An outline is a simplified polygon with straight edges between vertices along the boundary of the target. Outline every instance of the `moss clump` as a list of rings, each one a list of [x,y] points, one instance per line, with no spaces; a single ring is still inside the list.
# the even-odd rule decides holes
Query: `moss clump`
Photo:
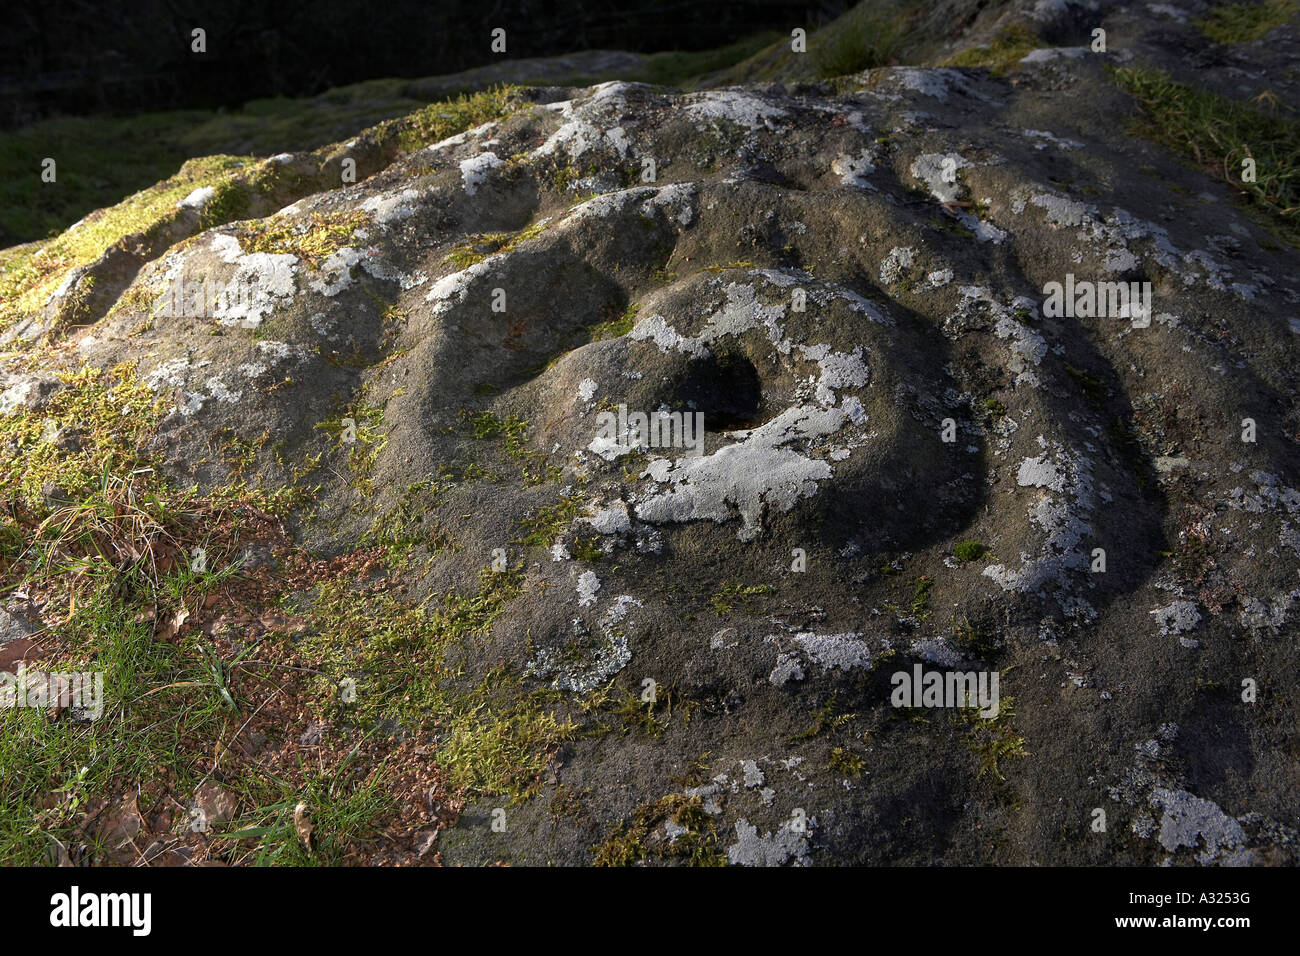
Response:
[[[561,718],[547,706],[548,694],[525,694],[515,681],[506,681],[500,693],[494,695],[487,681],[477,694],[469,695],[460,703],[451,722],[451,728],[438,750],[439,764],[447,769],[450,783],[459,790],[481,795],[503,795],[522,800],[535,795],[551,750],[576,733],[577,723]]]
[[[351,241],[356,231],[370,224],[369,216],[359,210],[313,213],[305,220],[280,215],[245,223],[235,232],[244,253],[265,253],[292,254],[305,261],[311,270],[318,269],[322,261]]]
[[[600,844],[593,848],[593,866],[631,866],[650,859],[683,863],[694,866],[722,866],[727,862],[713,818],[703,809],[702,797],[669,794],[652,803],[643,805],[634,812],[631,819],[623,822]],[[669,822],[685,830],[672,839],[660,831]]]
[[[1176,83],[1161,71],[1122,67],[1111,72],[1116,82],[1142,105],[1145,121],[1134,130],[1185,155],[1205,172],[1231,185],[1249,200],[1245,208],[1278,238],[1300,248],[1300,165],[1294,145],[1300,141],[1300,121],[1274,113],[1266,113],[1204,89]],[[1255,183],[1242,182],[1243,159],[1255,160]],[[1269,97],[1261,96],[1258,101],[1265,104]]]
[[[834,747],[831,752],[829,760],[829,767],[836,772],[851,777],[860,777],[865,769],[865,760],[859,755],[840,747]]]
[[[933,583],[931,579],[925,576],[915,579],[913,594],[909,606],[910,613],[919,620],[923,620],[929,616],[929,607],[930,593]]]
[[[955,67],[985,67],[997,75],[1004,75],[1014,69],[1022,58],[1041,44],[1039,38],[1022,24],[1015,24],[1000,31],[989,46],[966,49],[949,58],[943,65]]]
[[[378,130],[381,141],[395,138],[400,149],[407,152],[415,150],[508,115],[514,110],[515,88],[505,85],[435,103],[401,118],[379,125]]]
[[[959,619],[954,619],[952,629],[952,639],[954,644],[965,653],[973,655],[983,660],[991,660],[1000,648],[994,633],[979,626],[964,615]]]
[[[978,707],[963,707],[958,709],[959,720],[971,730],[970,747],[979,759],[979,777],[991,774],[999,780],[1005,780],[999,765],[1002,760],[1027,757],[1026,740],[1010,724],[1015,715],[1014,698],[1008,696],[1000,698],[998,715],[989,719],[981,716]]]
[[[64,497],[81,499],[101,486],[108,475],[124,476],[150,462],[146,446],[165,410],[150,388],[137,378],[134,364],[125,364],[106,370],[87,367],[61,377],[64,387],[54,394],[41,413],[32,413],[21,407],[0,418],[0,446],[13,449],[0,458],[0,486],[30,503],[40,502],[50,486]]]
[[[186,162],[174,176],[131,196],[114,206],[94,212],[58,236],[46,242],[17,247],[0,255],[0,329],[8,328],[21,317],[40,310],[72,269],[95,261],[111,247],[127,236],[139,234],[152,242],[177,215],[176,204],[198,188],[217,185],[238,173],[250,159],[232,156],[213,156]]]
[[[743,605],[747,610],[752,604],[754,598],[774,595],[777,591],[774,586],[764,584],[760,585],[724,584],[720,591],[713,595],[712,602],[716,612],[720,615],[728,614],[738,605]]]
[[[477,234],[471,236],[454,247],[444,260],[462,270],[483,260],[491,255],[509,252],[521,244],[542,234],[546,228],[546,224],[536,223],[518,231]]]
[[[1211,8],[1204,19],[1198,20],[1196,24],[1207,38],[1226,44],[1253,42],[1261,40],[1273,29],[1286,23],[1300,11],[1300,4],[1295,0],[1261,0],[1263,2],[1220,4]]]
[[[596,324],[590,327],[590,341],[595,342],[603,339],[620,337],[629,333],[634,326],[639,304],[629,304],[622,316],[616,319]]]
[[[957,543],[953,549],[953,555],[959,560],[965,562],[975,561],[983,557],[988,550],[983,544],[974,540],[964,540]]]
[[[982,403],[984,407],[989,413],[995,417],[1002,417],[1006,415],[1006,407],[998,400],[991,398],[985,398]]]
[[[581,500],[576,497],[564,497],[556,504],[542,507],[521,521],[519,527],[523,537],[518,538],[516,543],[531,547],[549,547],[558,535],[567,528],[578,515],[582,507]]]
[[[471,437],[483,440],[503,438],[507,453],[522,463],[521,475],[526,485],[535,485],[559,479],[561,472],[558,467],[548,464],[546,454],[529,449],[527,441],[528,422],[512,414],[503,419],[488,411],[473,413],[462,409],[462,417],[468,424]]]
[[[379,453],[387,443],[388,433],[383,428],[383,409],[368,403],[362,397],[349,404],[340,417],[319,423],[316,427],[327,432],[336,441],[336,450],[347,450],[349,468],[363,491],[372,491],[373,487],[370,481]]]

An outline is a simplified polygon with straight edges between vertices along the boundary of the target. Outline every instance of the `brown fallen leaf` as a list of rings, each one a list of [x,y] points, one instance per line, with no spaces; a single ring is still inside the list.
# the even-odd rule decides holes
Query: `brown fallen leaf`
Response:
[[[143,820],[138,808],[136,792],[130,792],[109,809],[99,822],[98,833],[100,839],[108,850],[117,850],[128,844],[141,831]]]
[[[24,638],[17,638],[0,646],[0,671],[6,671],[16,674],[18,663],[32,660],[44,656],[44,652],[31,640]]]
[[[198,787],[193,796],[194,807],[205,825],[228,822],[235,816],[238,800],[236,794],[213,781],[209,780]]]
[[[311,839],[314,826],[310,818],[310,811],[306,802],[299,802],[295,808],[293,816],[294,826],[298,836],[310,857],[311,851]]]

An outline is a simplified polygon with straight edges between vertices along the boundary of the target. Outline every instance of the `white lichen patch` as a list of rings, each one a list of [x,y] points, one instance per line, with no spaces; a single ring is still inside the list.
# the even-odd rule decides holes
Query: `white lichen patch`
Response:
[[[685,112],[694,117],[715,121],[721,120],[754,130],[765,128],[774,129],[778,127],[774,121],[788,116],[784,109],[772,105],[755,95],[737,90],[718,90],[704,92],[687,97]]]
[[[1149,612],[1155,621],[1160,636],[1175,636],[1182,635],[1196,628],[1202,619],[1196,601],[1180,600]],[[1184,640],[1185,645],[1190,643]]]
[[[589,514],[578,519],[589,526],[600,535],[611,535],[625,532],[631,530],[631,521],[629,511],[625,502],[620,500],[605,508],[592,508]]]
[[[791,344],[786,338],[781,322],[786,312],[786,305],[771,305],[760,300],[754,286],[732,282],[725,287],[725,302],[721,308],[709,316],[700,335],[693,337],[680,335],[661,315],[655,314],[641,318],[629,333],[629,337],[637,341],[653,341],[662,352],[677,350],[699,358],[709,357],[710,353],[708,346],[715,341],[727,336],[739,336],[753,329],[763,327],[767,331],[769,340],[778,345],[778,351],[789,352]]]
[[[1201,849],[1195,856],[1201,865],[1224,864],[1244,865],[1249,862],[1250,852],[1245,850],[1246,838],[1242,825],[1212,802],[1198,797],[1184,790],[1155,787],[1149,799],[1149,805],[1162,811],[1158,841],[1169,853],[1184,848]],[[1225,853],[1234,849],[1242,852]]]
[[[1063,607],[1072,599],[1065,575],[1089,567],[1089,554],[1082,545],[1093,532],[1091,518],[1096,506],[1091,461],[1083,455],[1069,452],[1058,443],[1049,443],[1040,435],[1037,440],[1045,454],[1023,460],[1017,472],[1017,486],[1037,489],[1037,498],[1029,507],[1028,514],[1039,544],[1038,555],[1021,554],[1021,567],[1013,569],[999,563],[985,568],[983,574],[993,579],[1006,590],[1035,593],[1044,598],[1047,586],[1056,585],[1054,596]]]
[[[842,155],[832,161],[832,172],[839,177],[843,184],[858,188],[875,189],[868,179],[868,175],[875,172],[875,152],[868,148],[861,151],[857,157]]]
[[[863,388],[869,380],[869,370],[862,358],[862,347],[858,345],[851,354],[832,351],[829,345],[822,344],[814,346],[797,346],[805,359],[816,361],[821,372],[816,384],[816,398],[822,404],[828,406],[835,404],[838,398],[834,390],[848,388]]]
[[[576,589],[579,606],[588,606],[595,603],[597,593],[601,586],[598,576],[592,571],[586,571],[579,577]]]
[[[743,818],[735,822],[736,842],[728,848],[728,862],[732,865],[757,866],[770,867],[787,865],[806,866],[811,864],[807,831],[811,821],[784,821],[775,833],[760,835],[757,828]]]
[[[878,275],[881,283],[887,285],[897,284],[907,279],[914,265],[918,253],[916,249],[909,247],[893,247],[881,263],[879,268]]]
[[[652,524],[709,520],[722,523],[739,514],[744,524],[737,537],[750,541],[760,533],[764,509],[788,511],[799,501],[816,493],[817,483],[833,476],[831,465],[823,459],[807,457],[789,445],[809,446],[838,432],[848,424],[864,424],[867,418],[860,402],[850,396],[839,407],[822,409],[811,406],[795,406],[746,435],[745,439],[706,456],[653,460],[642,475],[665,488],[649,491],[636,506],[637,517]]]
[[[183,208],[202,209],[212,199],[215,194],[215,189],[211,185],[197,188],[182,199],[176,203],[177,208]]]
[[[244,255],[237,238],[229,234],[214,233],[209,241],[209,248],[220,256],[223,262],[235,265],[234,275],[229,280],[231,287],[240,290],[240,294],[218,297],[212,314],[220,324],[254,328],[261,324],[264,317],[276,308],[291,301],[297,292],[296,283],[299,261],[293,254],[257,253]],[[175,268],[181,271],[172,281],[178,280],[183,273],[184,262],[180,261]]]
[[[913,161],[910,168],[911,175],[925,186],[936,200],[942,203],[956,202],[960,197],[963,186],[956,174],[959,170],[973,165],[957,153],[931,153],[918,155]]]
[[[792,640],[812,662],[826,669],[838,669],[845,672],[855,669],[869,669],[873,666],[874,656],[870,646],[864,641],[862,633],[849,633],[820,635],[809,631],[794,636]]]
[[[499,158],[494,152],[488,151],[462,161],[459,165],[465,191],[467,195],[474,195],[477,191],[487,180],[492,170],[504,165],[504,161]]]

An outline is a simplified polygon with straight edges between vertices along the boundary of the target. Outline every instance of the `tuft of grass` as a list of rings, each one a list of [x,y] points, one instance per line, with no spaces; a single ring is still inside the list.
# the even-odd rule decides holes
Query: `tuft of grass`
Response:
[[[908,5],[895,3],[862,3],[815,34],[809,39],[809,49],[819,75],[825,80],[866,70],[896,64],[906,44],[910,22],[916,12],[905,9]]]
[[[1041,45],[1041,40],[1023,24],[1015,24],[1000,31],[989,46],[968,48],[951,57],[941,65],[955,67],[985,67],[997,75],[1004,75],[1014,69],[1023,57]]]
[[[271,777],[259,780],[255,790],[269,790],[271,802],[243,815],[225,832],[216,834],[217,839],[236,841],[256,840],[253,845],[241,848],[241,858],[236,862],[262,866],[336,866],[345,862],[345,856],[359,840],[378,838],[376,820],[396,811],[397,801],[386,787],[387,773],[382,763],[368,771],[350,767],[358,751],[355,747],[337,768],[329,771],[309,768],[298,758],[305,779],[295,783]],[[305,803],[313,827],[309,845],[304,842],[295,826],[295,807]]]
[[[1219,4],[1210,9],[1205,17],[1195,23],[1207,38],[1226,44],[1254,42],[1261,40],[1273,29],[1286,23],[1300,11],[1300,3],[1295,0],[1262,0],[1262,2]]]
[[[1248,200],[1246,207],[1264,226],[1284,241],[1300,248],[1300,161],[1294,145],[1300,141],[1300,122],[1288,117],[1257,110],[1204,89],[1176,83],[1161,71],[1129,67],[1112,70],[1115,81],[1143,107],[1145,121],[1134,130],[1184,155],[1199,168],[1232,186]],[[1255,159],[1256,182],[1242,182],[1242,160]]]

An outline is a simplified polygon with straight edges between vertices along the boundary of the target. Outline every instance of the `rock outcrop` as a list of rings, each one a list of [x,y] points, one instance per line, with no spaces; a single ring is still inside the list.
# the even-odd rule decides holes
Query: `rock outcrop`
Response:
[[[1095,9],[1065,4],[1054,36],[1002,74],[975,67],[882,67],[822,84],[760,84],[683,93],[632,83],[516,89],[505,114],[439,142],[373,154],[355,183],[335,175],[351,146],[277,158],[295,202],[207,228],[197,193],[182,238],[140,247],[110,297],[69,317],[52,306],[25,314],[0,397],[5,416],[41,416],[76,369],[128,369],[156,404],[143,445],[171,486],[207,493],[239,483],[292,496],[285,525],[299,546],[324,557],[384,546],[405,607],[476,594],[483,616],[437,645],[437,700],[421,715],[402,709],[424,680],[419,647],[339,648],[340,669],[389,733],[430,726],[430,763],[455,760],[466,809],[438,841],[444,862],[1017,863],[1294,863],[1297,807],[1295,621],[1300,612],[1300,433],[1297,253],[1219,181],[1127,129],[1138,108],[1113,71],[1164,63],[1194,29],[1174,6]],[[930,672],[999,676],[993,711],[896,704],[899,683]],[[357,579],[351,611],[377,641],[385,626]],[[10,449],[21,457],[77,425],[60,420]],[[470,750],[503,747],[510,773],[482,769]],[[476,702],[475,733],[456,730],[451,699]],[[1251,86],[1255,78],[1208,61],[1203,75]],[[1110,52],[1089,49],[1092,27],[1106,25]]]

